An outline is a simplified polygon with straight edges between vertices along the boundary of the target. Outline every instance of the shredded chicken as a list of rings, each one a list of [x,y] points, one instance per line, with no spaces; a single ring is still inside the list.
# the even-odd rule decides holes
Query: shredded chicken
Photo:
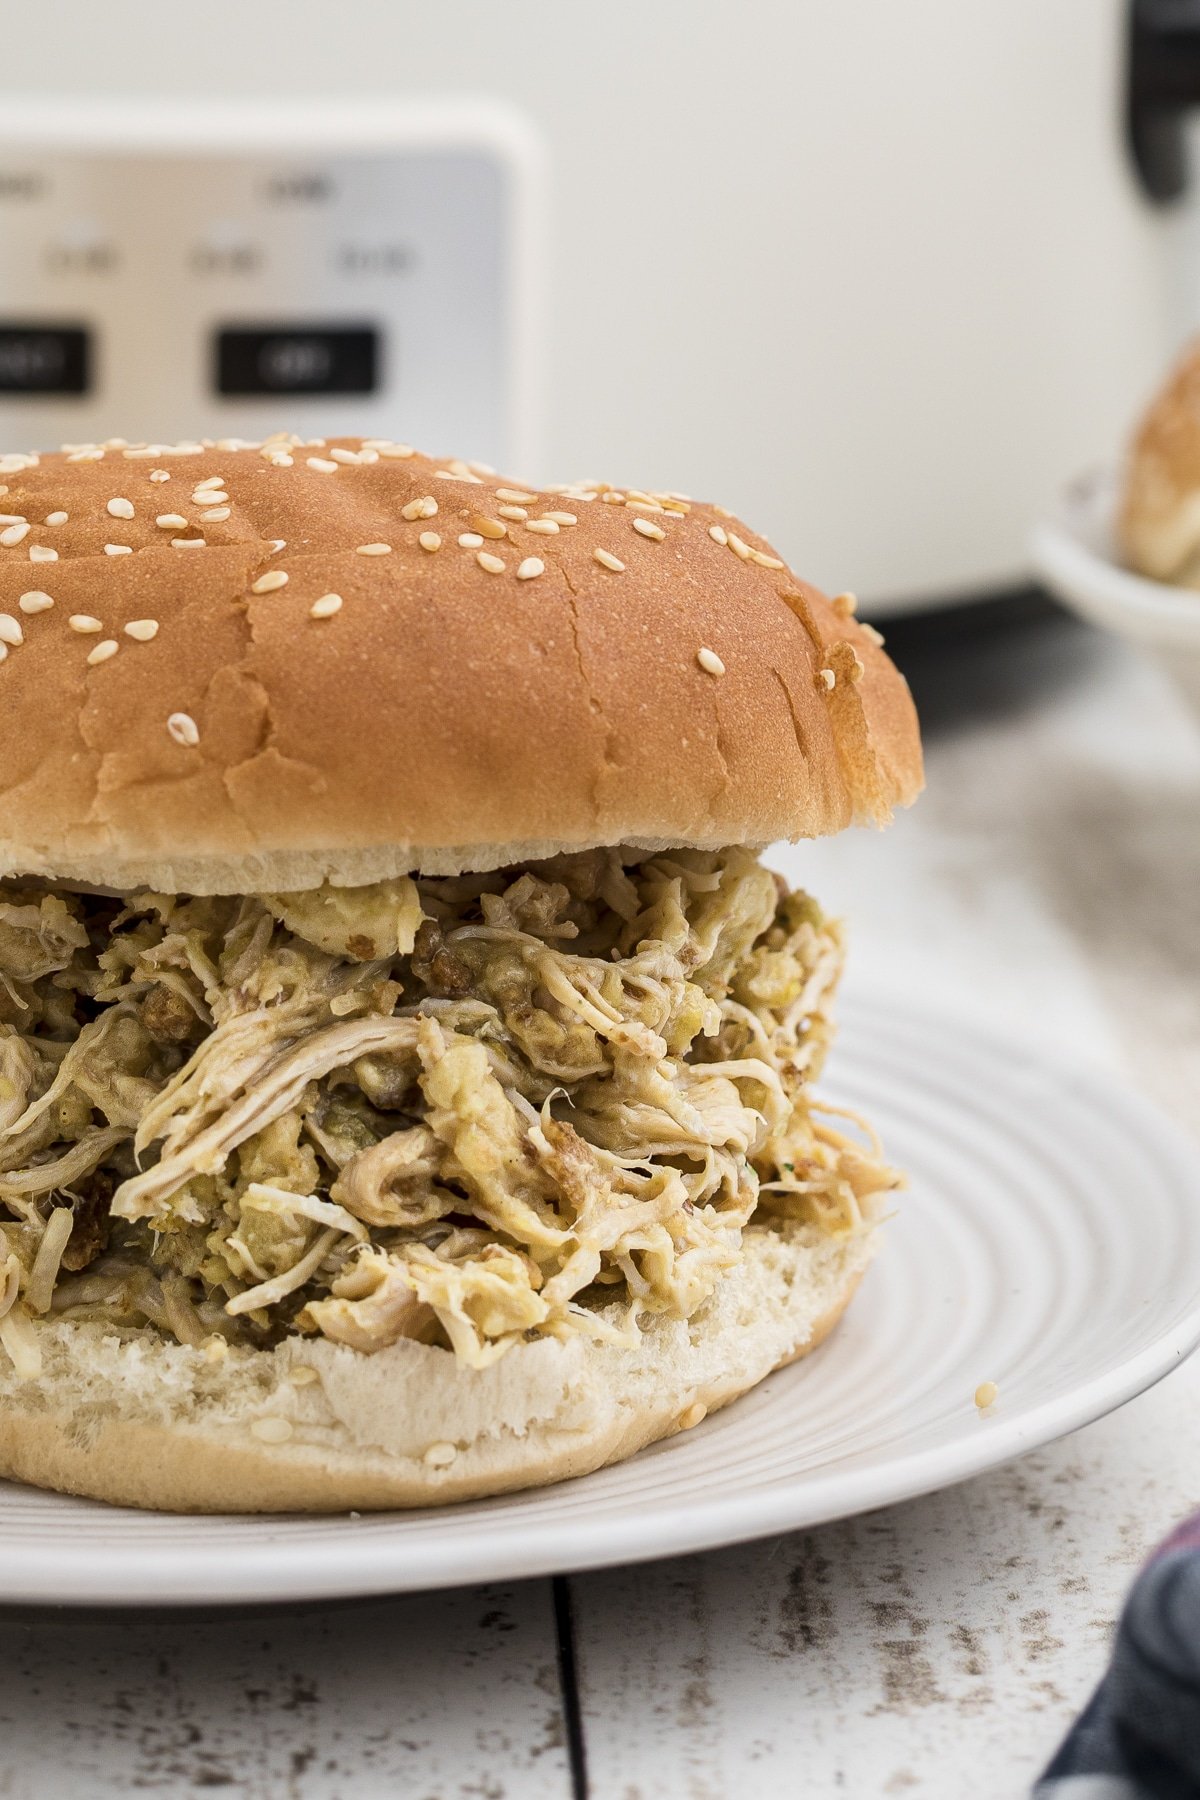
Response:
[[[24,1375],[38,1368],[36,1318],[103,1319],[117,1329],[270,1344],[286,1333],[319,1333],[369,1354],[405,1336],[443,1345],[479,1367],[524,1338],[582,1333],[630,1342],[647,1315],[690,1316],[739,1257],[745,1225],[799,1217],[832,1234],[862,1230],[877,1194],[897,1184],[873,1140],[843,1133],[810,1094],[831,1036],[830,1004],[843,960],[840,931],[806,895],[790,892],[746,850],[635,857],[598,850],[493,874],[239,898],[78,894],[35,883],[0,882],[0,1341]]]

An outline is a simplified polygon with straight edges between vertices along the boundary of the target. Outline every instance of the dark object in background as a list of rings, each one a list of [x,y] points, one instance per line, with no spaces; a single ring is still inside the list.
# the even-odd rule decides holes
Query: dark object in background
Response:
[[[1141,183],[1148,197],[1161,203],[1178,199],[1186,189],[1189,172],[1184,127],[1186,111],[1200,104],[1200,0],[1130,0],[1128,56],[1127,128],[1130,148]]]
[[[1109,1671],[1035,1789],[1035,1800],[1056,1800],[1079,1790],[1080,1777],[1103,1777],[1110,1800],[1195,1800],[1200,1791],[1200,1515],[1195,1515],[1162,1544],[1135,1582],[1122,1615]]]

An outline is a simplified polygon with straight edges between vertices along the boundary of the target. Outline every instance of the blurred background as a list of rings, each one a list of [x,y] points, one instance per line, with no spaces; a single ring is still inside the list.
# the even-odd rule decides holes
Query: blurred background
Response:
[[[513,0],[502,9],[365,0],[204,0],[202,5],[40,0],[6,36],[0,79],[0,434],[13,448],[120,433],[131,438],[362,426],[548,479],[590,475],[708,495],[754,518],[816,582],[859,591],[876,613],[934,606],[1021,585],[1029,525],[1061,479],[1114,448],[1194,312],[1190,210],[1151,204],[1125,150],[1127,0],[750,0],[734,5],[608,0],[601,10]]]

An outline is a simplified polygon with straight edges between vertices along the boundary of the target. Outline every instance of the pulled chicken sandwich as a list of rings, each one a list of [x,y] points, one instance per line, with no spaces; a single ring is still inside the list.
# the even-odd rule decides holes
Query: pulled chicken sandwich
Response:
[[[830,603],[728,514],[675,496],[586,484],[537,491],[382,440],[305,443],[282,435],[260,444],[98,445],[0,460],[7,509],[24,522],[61,516],[35,590],[25,539],[0,554],[0,1473],[130,1504],[219,1510],[403,1505],[494,1492],[583,1472],[692,1424],[822,1338],[854,1292],[893,1173],[869,1131],[817,1097],[844,948],[839,925],[762,864],[754,846],[883,820],[920,789],[920,751],[908,690],[846,595]]]

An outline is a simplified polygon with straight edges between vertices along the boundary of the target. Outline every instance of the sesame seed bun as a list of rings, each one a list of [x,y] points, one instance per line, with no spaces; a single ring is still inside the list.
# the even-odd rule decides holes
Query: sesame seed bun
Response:
[[[38,1329],[46,1367],[40,1379],[21,1384],[0,1357],[0,1475],[119,1504],[177,1511],[327,1511],[419,1506],[495,1494],[583,1475],[699,1422],[780,1367],[818,1347],[840,1319],[871,1256],[875,1233],[830,1239],[803,1225],[747,1230],[743,1257],[690,1322],[650,1319],[635,1347],[623,1349],[578,1338],[522,1344],[483,1371],[465,1367],[450,1351],[402,1340],[371,1357],[324,1340],[288,1338],[276,1350],[233,1349],[216,1365],[202,1351],[140,1333],[121,1338],[105,1325],[44,1322]]]
[[[0,463],[0,733],[0,874],[35,874],[119,888],[229,893],[371,881],[414,869],[447,875],[600,844],[718,846],[833,833],[854,821],[882,822],[921,788],[921,752],[909,691],[872,632],[781,564],[765,541],[718,508],[624,490],[537,490],[373,439],[301,445],[279,438],[260,447],[106,445]]]
[[[1130,447],[1117,526],[1118,550],[1128,566],[1159,581],[1200,588],[1200,342],[1198,338],[1187,349],[1143,418]]]

